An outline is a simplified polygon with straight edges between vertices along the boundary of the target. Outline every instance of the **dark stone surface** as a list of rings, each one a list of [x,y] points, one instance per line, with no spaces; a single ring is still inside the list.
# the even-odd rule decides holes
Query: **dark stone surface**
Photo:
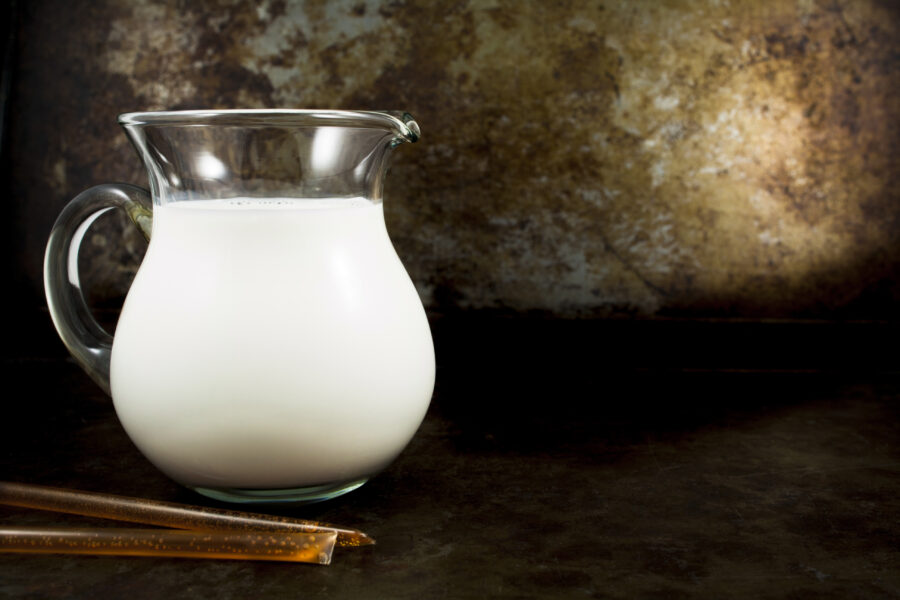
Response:
[[[336,550],[332,566],[142,558],[0,555],[0,598],[318,597],[325,598],[517,598],[750,597],[887,598],[900,596],[900,383],[896,372],[866,370],[777,373],[666,370],[633,356],[611,365],[565,349],[580,335],[566,324],[493,323],[485,319],[478,326],[487,347],[467,354],[465,341],[472,329],[435,323],[440,361],[437,390],[429,415],[413,442],[393,465],[361,489],[335,501],[280,512],[357,527],[378,539],[376,547]],[[110,403],[70,360],[33,357],[3,360],[4,382],[22,395],[7,395],[0,433],[0,478],[193,503],[206,502],[162,476],[133,447],[118,424]],[[106,524],[90,519],[0,506],[1,524]],[[640,332],[647,344],[666,337],[647,329]],[[758,335],[777,343],[772,329]],[[694,338],[714,339],[701,331]]]

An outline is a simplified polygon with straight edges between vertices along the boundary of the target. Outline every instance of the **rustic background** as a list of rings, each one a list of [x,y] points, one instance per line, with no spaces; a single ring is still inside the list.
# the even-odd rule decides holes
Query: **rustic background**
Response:
[[[322,1],[207,2],[37,0],[10,5],[12,38],[6,53],[3,144],[5,244],[14,295],[23,310],[42,306],[41,256],[52,221],[67,200],[90,185],[110,181],[145,182],[142,166],[114,120],[120,112],[155,109],[266,107],[402,109],[415,115],[424,133],[420,144],[401,148],[387,181],[385,206],[391,235],[428,308],[440,314],[475,309],[569,317],[711,318],[896,321],[900,282],[900,15],[895,2],[871,0],[522,2]],[[121,218],[103,220],[85,244],[85,279],[96,307],[119,304],[145,248],[133,230],[123,236]]]

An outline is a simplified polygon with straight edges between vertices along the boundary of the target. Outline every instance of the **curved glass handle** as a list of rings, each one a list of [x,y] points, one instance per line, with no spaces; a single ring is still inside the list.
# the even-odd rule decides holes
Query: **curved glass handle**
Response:
[[[76,196],[63,210],[54,224],[46,249],[44,263],[44,285],[50,313],[57,331],[71,354],[97,384],[109,395],[110,358],[113,338],[95,320],[83,297],[78,271],[78,254],[81,243],[91,223],[111,208],[122,208],[149,241],[152,224],[152,206],[149,193],[143,189],[129,184],[105,184],[93,187]]]

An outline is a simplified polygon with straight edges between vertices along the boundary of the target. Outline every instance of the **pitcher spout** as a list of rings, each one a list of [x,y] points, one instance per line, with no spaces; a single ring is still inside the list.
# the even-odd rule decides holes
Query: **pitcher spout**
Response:
[[[413,143],[417,142],[421,134],[418,124],[410,114],[406,112],[385,111],[385,114],[397,120],[395,127],[396,138],[393,144],[395,146],[405,142]]]

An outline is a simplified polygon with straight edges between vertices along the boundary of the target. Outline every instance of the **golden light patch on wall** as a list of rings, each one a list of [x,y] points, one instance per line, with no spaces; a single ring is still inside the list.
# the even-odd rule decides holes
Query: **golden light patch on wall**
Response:
[[[879,227],[864,242],[855,229],[868,226],[860,208],[860,183],[847,176],[856,169],[863,181],[872,168],[852,155],[860,133],[841,125],[842,114],[823,103],[843,93],[837,74],[858,64],[853,48],[836,49],[835,36],[846,35],[847,23],[840,12],[819,11],[804,17],[802,6],[704,6],[670,2],[622,6],[614,14],[605,43],[620,54],[622,67],[617,76],[618,91],[610,125],[639,142],[627,149],[620,143],[602,151],[605,189],[614,190],[616,210],[607,217],[606,233],[618,253],[645,278],[650,292],[663,295],[660,304],[676,307],[704,298],[714,304],[738,302],[776,312],[785,304],[801,305],[816,298],[807,298],[810,280],[827,279],[869,250],[891,243],[891,229]],[[864,121],[873,122],[887,94],[888,81],[875,79],[877,91],[867,98],[853,96]],[[637,238],[670,241],[666,243],[634,244]],[[657,223],[669,223],[668,235],[661,237]],[[635,19],[639,19],[641,36],[616,34],[636,31]],[[874,144],[882,147],[891,140],[883,135]]]

